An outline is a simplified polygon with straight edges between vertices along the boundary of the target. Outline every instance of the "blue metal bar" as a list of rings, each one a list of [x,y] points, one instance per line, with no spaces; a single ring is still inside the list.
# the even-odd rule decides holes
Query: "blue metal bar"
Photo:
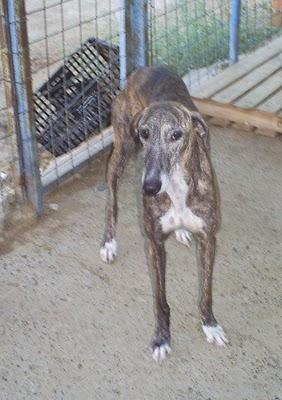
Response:
[[[125,88],[127,79],[127,72],[126,59],[127,61],[126,52],[127,52],[126,45],[126,10],[127,0],[120,0],[121,7],[120,20],[120,28],[119,45],[119,49],[120,71],[120,88],[123,89]]]
[[[230,29],[229,50],[229,63],[232,64],[237,62],[238,60],[239,48],[239,36],[240,22],[241,0],[232,0],[231,14],[230,23]]]
[[[125,87],[128,75],[136,68],[147,65],[148,61],[148,56],[147,52],[148,46],[148,18],[147,14],[148,10],[148,0],[121,0],[121,9],[122,7],[120,23],[120,84],[122,89]]]
[[[22,155],[23,174],[24,178],[27,197],[31,203],[38,215],[41,215],[43,211],[43,193],[41,185],[36,144],[31,117],[32,110],[31,105],[31,98],[32,94],[28,87],[27,65],[26,64],[27,60],[24,60],[25,53],[26,55],[28,43],[22,43],[28,37],[23,35],[23,30],[17,27],[25,21],[19,11],[24,5],[23,1],[7,0],[7,13],[8,25],[11,47],[12,69],[14,84],[16,103],[16,110],[15,114],[18,120],[18,138]]]

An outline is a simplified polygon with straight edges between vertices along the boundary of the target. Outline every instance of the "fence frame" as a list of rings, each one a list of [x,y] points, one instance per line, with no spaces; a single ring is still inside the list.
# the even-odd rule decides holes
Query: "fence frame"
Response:
[[[232,0],[231,14],[230,19],[230,30],[229,51],[229,63],[232,64],[238,62],[239,50],[239,36],[240,22],[241,4],[241,0]]]
[[[148,0],[120,0],[122,7],[120,26],[120,86],[122,90],[125,87],[128,75],[135,69],[148,64]]]
[[[5,69],[12,81],[9,88],[6,88],[6,92],[12,90],[8,96],[8,100],[13,109],[13,118],[15,118],[15,123],[13,127],[16,132],[20,164],[20,171],[23,182],[23,188],[27,199],[36,213],[40,216],[43,212],[43,194],[39,170],[37,146],[33,121],[33,115],[32,92],[30,62],[25,10],[25,2],[20,0],[1,0],[1,9],[5,19],[3,28],[5,35],[6,43],[4,43],[4,47],[9,50],[10,57]]]

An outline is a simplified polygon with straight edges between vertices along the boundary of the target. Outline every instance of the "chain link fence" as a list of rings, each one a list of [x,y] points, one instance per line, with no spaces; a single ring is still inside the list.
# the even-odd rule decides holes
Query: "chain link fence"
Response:
[[[11,204],[21,204],[26,196],[33,202],[37,211],[41,212],[43,196],[48,189],[78,169],[96,155],[111,146],[110,113],[111,103],[120,88],[121,67],[130,54],[126,49],[129,41],[135,42],[134,33],[144,29],[137,11],[142,5],[147,7],[144,38],[148,39],[146,54],[149,64],[161,64],[169,66],[185,77],[189,85],[201,83],[228,65],[229,33],[231,1],[219,0],[151,0],[146,3],[135,0],[25,0],[1,0],[1,53],[2,63],[0,71],[0,202],[2,215],[6,215]],[[240,53],[248,52],[279,32],[280,19],[275,0],[242,0],[239,48]],[[15,74],[17,61],[22,66],[18,79]],[[23,94],[26,98],[20,110]],[[127,29],[131,30],[131,35],[127,36]],[[21,90],[16,90],[20,84]]]

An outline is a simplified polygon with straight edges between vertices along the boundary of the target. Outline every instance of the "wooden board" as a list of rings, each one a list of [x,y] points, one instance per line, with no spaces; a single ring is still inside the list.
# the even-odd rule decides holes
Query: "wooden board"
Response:
[[[282,68],[280,70],[270,77],[269,77],[254,88],[245,95],[238,100],[232,103],[237,106],[247,108],[257,108],[258,105],[263,102],[263,100],[269,97],[273,93],[281,86],[282,78]],[[273,109],[268,111],[273,112]],[[279,105],[282,106],[282,104]]]
[[[249,55],[240,57],[239,62],[228,67],[212,78],[207,82],[202,85],[194,86],[191,89],[191,94],[199,98],[209,98],[211,97],[226,87],[231,83],[241,79],[247,74],[251,71],[263,64],[272,58],[280,54],[282,47],[282,36],[277,38],[276,38],[266,45],[258,49]]]
[[[282,133],[282,36],[279,36],[263,47],[258,49],[253,53],[245,57],[241,57],[238,63],[231,65],[214,77],[207,81],[201,86],[193,86],[190,91],[199,110],[205,115],[209,117],[209,123],[222,126],[235,126],[241,130],[247,131],[251,131],[268,136],[275,136]]]
[[[229,103],[235,101],[241,97],[246,93],[250,92],[254,88],[270,76],[280,70],[281,72],[282,60],[281,54],[273,58],[272,58],[250,72],[238,80],[233,83],[229,84],[229,86],[218,93],[214,96],[212,98],[217,101]]]
[[[276,113],[282,110],[282,84],[275,93],[271,96],[267,98],[268,99],[258,106],[258,109],[269,112],[273,112]]]
[[[267,136],[274,136],[279,133],[282,134],[282,118],[271,113],[266,112],[253,109],[246,109],[235,106],[231,104],[227,104],[221,103],[211,99],[206,99],[192,98],[201,113],[208,116],[222,119],[237,123],[242,124],[246,127],[246,130],[251,130],[252,127],[257,129],[260,132],[265,131]]]

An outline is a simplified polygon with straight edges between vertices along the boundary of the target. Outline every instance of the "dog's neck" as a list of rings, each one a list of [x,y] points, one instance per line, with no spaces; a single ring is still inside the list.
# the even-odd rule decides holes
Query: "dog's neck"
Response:
[[[204,225],[202,218],[198,217],[189,206],[189,202],[188,201],[190,188],[183,170],[178,163],[168,178],[166,190],[166,194],[169,196],[171,203],[169,207],[161,217],[160,221],[164,233],[166,233],[180,229],[184,229],[190,232],[202,232]]]
[[[186,201],[189,189],[188,181],[189,183],[189,177],[185,176],[185,172],[179,163],[173,169],[173,170],[169,175],[162,175],[162,192],[167,194],[175,208],[179,211],[182,211],[186,206]]]

